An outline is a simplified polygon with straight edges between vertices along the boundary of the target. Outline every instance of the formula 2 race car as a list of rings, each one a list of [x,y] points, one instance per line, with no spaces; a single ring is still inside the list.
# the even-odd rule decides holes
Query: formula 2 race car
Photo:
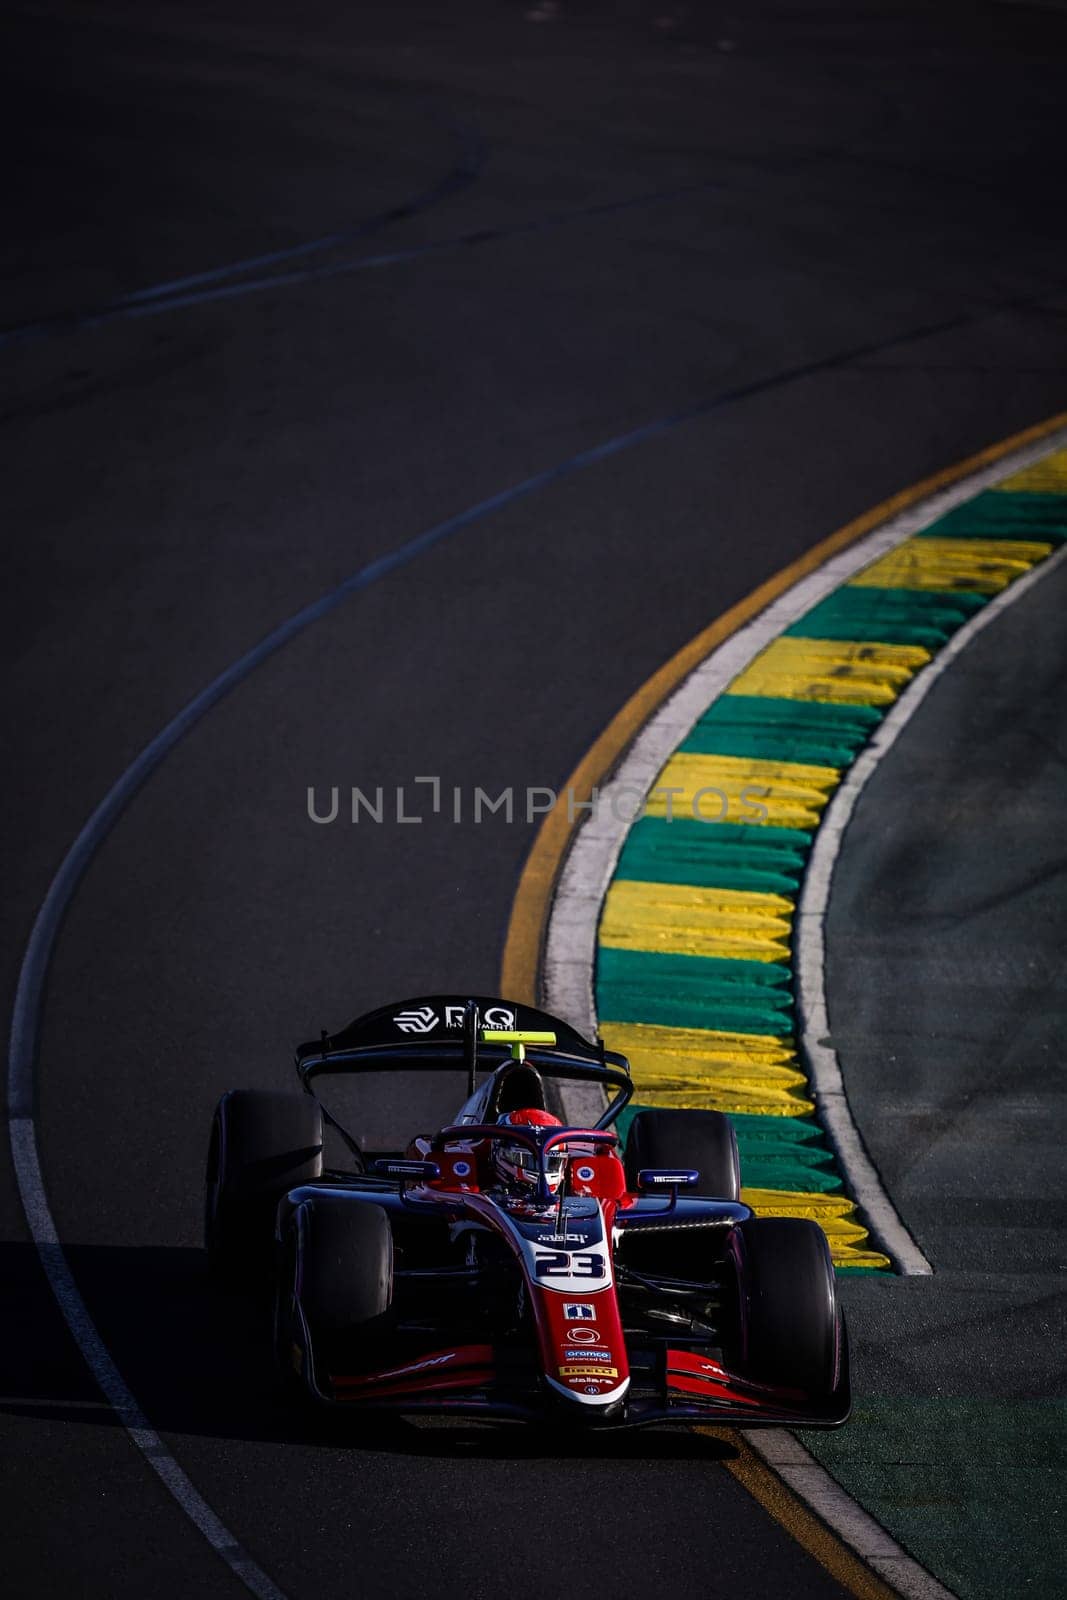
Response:
[[[728,1117],[712,1111],[644,1109],[632,1117],[622,1155],[613,1125],[633,1094],[627,1060],[536,1009],[494,999],[432,996],[381,1008],[295,1052],[303,1094],[238,1089],[223,1096],[214,1115],[207,1172],[206,1243],[213,1266],[228,1280],[274,1274],[274,1350],[283,1380],[297,1393],[356,1414],[384,1409],[612,1427],[692,1421],[835,1427],[850,1411],[848,1348],[826,1236],[814,1221],[757,1217],[740,1201],[737,1144]],[[326,1075],[463,1072],[468,1096],[447,1125],[394,1151],[369,1149],[343,1127],[312,1086]],[[343,1141],[346,1171],[323,1167],[326,1130]],[[568,1102],[582,1105],[581,1125],[567,1125]]]

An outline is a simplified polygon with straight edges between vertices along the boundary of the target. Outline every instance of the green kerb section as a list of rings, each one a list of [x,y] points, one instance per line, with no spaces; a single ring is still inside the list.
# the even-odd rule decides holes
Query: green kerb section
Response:
[[[786,636],[886,644],[919,645],[935,653],[962,624],[986,603],[987,596],[962,591],[950,593],[845,586],[823,600],[786,631]]]
[[[596,986],[598,1015],[604,1021],[787,1036],[793,1032],[791,974],[788,967],[777,963],[636,951],[601,946],[597,955]]]
[[[595,976],[598,1012],[603,1021],[792,1038],[795,1030],[791,971],[788,965],[601,947]],[[614,876],[618,880],[798,896],[813,836],[808,831],[731,823],[708,823],[682,816],[672,819],[644,816],[628,831]],[[727,694],[708,708],[679,747],[681,753],[847,769],[877,729],[886,708]],[[922,646],[934,655],[990,598],[979,593],[866,587],[844,584],[787,629],[788,636],[845,643]],[[784,1194],[844,1194],[842,1179],[822,1129],[814,1119],[733,1114],[746,1186]],[[1067,539],[1067,495],[986,491],[941,518],[920,537],[1039,541],[1057,545]],[[618,1131],[624,1137],[639,1104],[619,1118]]]
[[[1067,539],[1067,496],[1055,493],[1023,493],[987,491],[950,512],[922,532],[918,537],[1040,540],[1058,544]]]
[[[702,822],[684,818],[673,819],[645,817],[633,825],[621,853],[614,879],[792,895],[798,889],[812,838],[806,831],[754,825]]]
[[[701,717],[679,748],[681,753],[719,755],[784,761],[841,768],[849,765],[881,720],[882,710],[870,707],[725,694]]]

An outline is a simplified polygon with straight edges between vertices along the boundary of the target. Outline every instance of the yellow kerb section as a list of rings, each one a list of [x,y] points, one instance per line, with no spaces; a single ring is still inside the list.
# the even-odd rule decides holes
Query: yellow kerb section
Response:
[[[781,1216],[809,1218],[818,1222],[827,1236],[835,1266],[884,1268],[890,1265],[888,1258],[870,1247],[866,1229],[857,1219],[854,1204],[847,1196],[815,1193],[799,1193],[742,1187],[741,1199],[760,1216]]]
[[[930,537],[910,539],[852,578],[850,586],[936,591],[966,591],[987,594],[996,594],[1047,556],[1053,548],[1049,543],[1014,540],[973,539],[943,539]]]
[[[993,489],[1004,492],[1067,493],[1067,449],[1052,454],[1030,467],[1024,469],[997,483]]]
[[[931,659],[930,652],[918,646],[783,637],[771,644],[729,687],[729,695],[759,696],[828,703],[882,705],[893,702],[915,673]]]
[[[646,802],[646,815],[663,817],[668,814],[668,800],[662,791],[669,788],[681,790],[671,798],[671,814],[676,818],[698,817],[706,822],[725,821],[813,829],[839,780],[837,768],[727,756],[678,753],[669,760],[658,777],[656,787]]]
[[[599,1029],[607,1047],[620,1052],[629,1059],[639,1102],[654,1106],[711,1109],[727,1113],[801,1117],[814,1111],[805,1074],[799,1068],[792,1038],[604,1021]]]
[[[599,930],[599,943],[610,947],[671,954],[736,958],[769,962],[789,960],[789,938],[794,907],[792,900],[776,894],[637,881],[614,881],[606,898]]]

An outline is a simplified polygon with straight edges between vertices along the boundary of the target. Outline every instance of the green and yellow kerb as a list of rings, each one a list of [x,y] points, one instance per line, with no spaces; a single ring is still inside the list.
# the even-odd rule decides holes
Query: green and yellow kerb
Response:
[[[1067,451],[1061,451],[972,498],[861,571],[775,640],[707,710],[661,770],[646,812],[628,832],[601,914],[596,975],[597,1008],[605,1044],[630,1058],[640,1105],[706,1107],[730,1113],[737,1129],[748,1203],[760,1214],[813,1217],[825,1228],[839,1269],[885,1271],[889,1260],[871,1247],[819,1124],[796,1045],[792,969],[792,920],[808,853],[826,806],[843,775],[903,689],[973,614],[1067,539]],[[699,799],[702,789],[716,796],[708,807]]]

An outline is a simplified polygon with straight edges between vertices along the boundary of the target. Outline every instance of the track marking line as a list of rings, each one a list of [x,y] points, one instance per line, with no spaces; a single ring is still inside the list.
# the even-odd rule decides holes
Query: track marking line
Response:
[[[903,1595],[908,1600],[956,1600],[951,1591],[909,1557],[873,1517],[859,1506],[788,1431],[776,1429],[742,1435],[737,1459],[724,1464],[741,1483],[784,1524],[795,1539],[859,1600],[882,1600]],[[728,1437],[727,1430],[699,1429],[723,1437]]]
[[[479,131],[430,110],[431,120],[453,131],[459,147],[452,165],[432,185],[357,222],[290,246],[244,258],[178,278],[146,285],[89,309],[55,313],[0,329],[0,347],[39,337],[97,327],[124,318],[148,316],[179,307],[232,296],[270,285],[271,277],[247,281],[247,275],[257,269],[272,268],[295,259],[303,259],[371,236],[394,224],[422,214],[478,180],[487,158]],[[244,285],[232,285],[232,279],[244,276]]]
[[[730,1445],[738,1454],[722,1463],[734,1478],[788,1530],[789,1534],[857,1600],[895,1600],[906,1591],[878,1571],[878,1562],[891,1562],[894,1553],[886,1550],[884,1530],[870,1518],[854,1523],[855,1541],[845,1545],[836,1530],[789,1478],[802,1471],[811,1459],[788,1432],[773,1430],[773,1438],[759,1454],[752,1447],[751,1436],[740,1436],[732,1430],[699,1426],[695,1431]],[[910,1596],[908,1600],[955,1600],[945,1591],[940,1595],[930,1590],[925,1596]]]
[[[833,876],[848,826],[862,792],[936,683],[979,633],[1067,558],[1066,544],[1003,591],[967,621],[941,649],[931,664],[908,686],[847,773],[825,813],[815,837],[794,921],[794,969],[802,1051],[807,1060],[820,1116],[858,1202],[871,1224],[872,1236],[896,1257],[905,1273],[928,1274],[933,1268],[912,1240],[897,1229],[898,1219],[851,1115],[839,1059],[833,1047],[825,984],[825,927]]]
[[[121,320],[137,320],[203,305],[238,299],[256,293],[333,280],[350,275],[419,262],[435,256],[558,229],[577,223],[721,191],[724,184],[711,180],[677,189],[648,193],[549,214],[520,223],[477,228],[426,243],[363,256],[345,257],[332,263],[271,272],[258,277],[238,276],[256,264],[251,261],[195,275],[183,281],[147,287],[90,310],[53,315],[0,329],[0,348],[40,338],[96,329]],[[462,184],[445,182],[414,201],[376,214],[360,232],[372,235],[391,222],[415,216]],[[334,248],[329,237],[273,254],[277,261]],[[474,170],[464,181],[474,181]]]
[[[10,1119],[10,1140],[18,1185],[40,1260],[62,1314],[98,1386],[123,1428],[183,1511],[244,1586],[261,1600],[285,1600],[283,1593],[242,1548],[194,1486],[138,1405],[92,1320],[63,1251],[45,1195],[33,1121],[23,1116]]]

